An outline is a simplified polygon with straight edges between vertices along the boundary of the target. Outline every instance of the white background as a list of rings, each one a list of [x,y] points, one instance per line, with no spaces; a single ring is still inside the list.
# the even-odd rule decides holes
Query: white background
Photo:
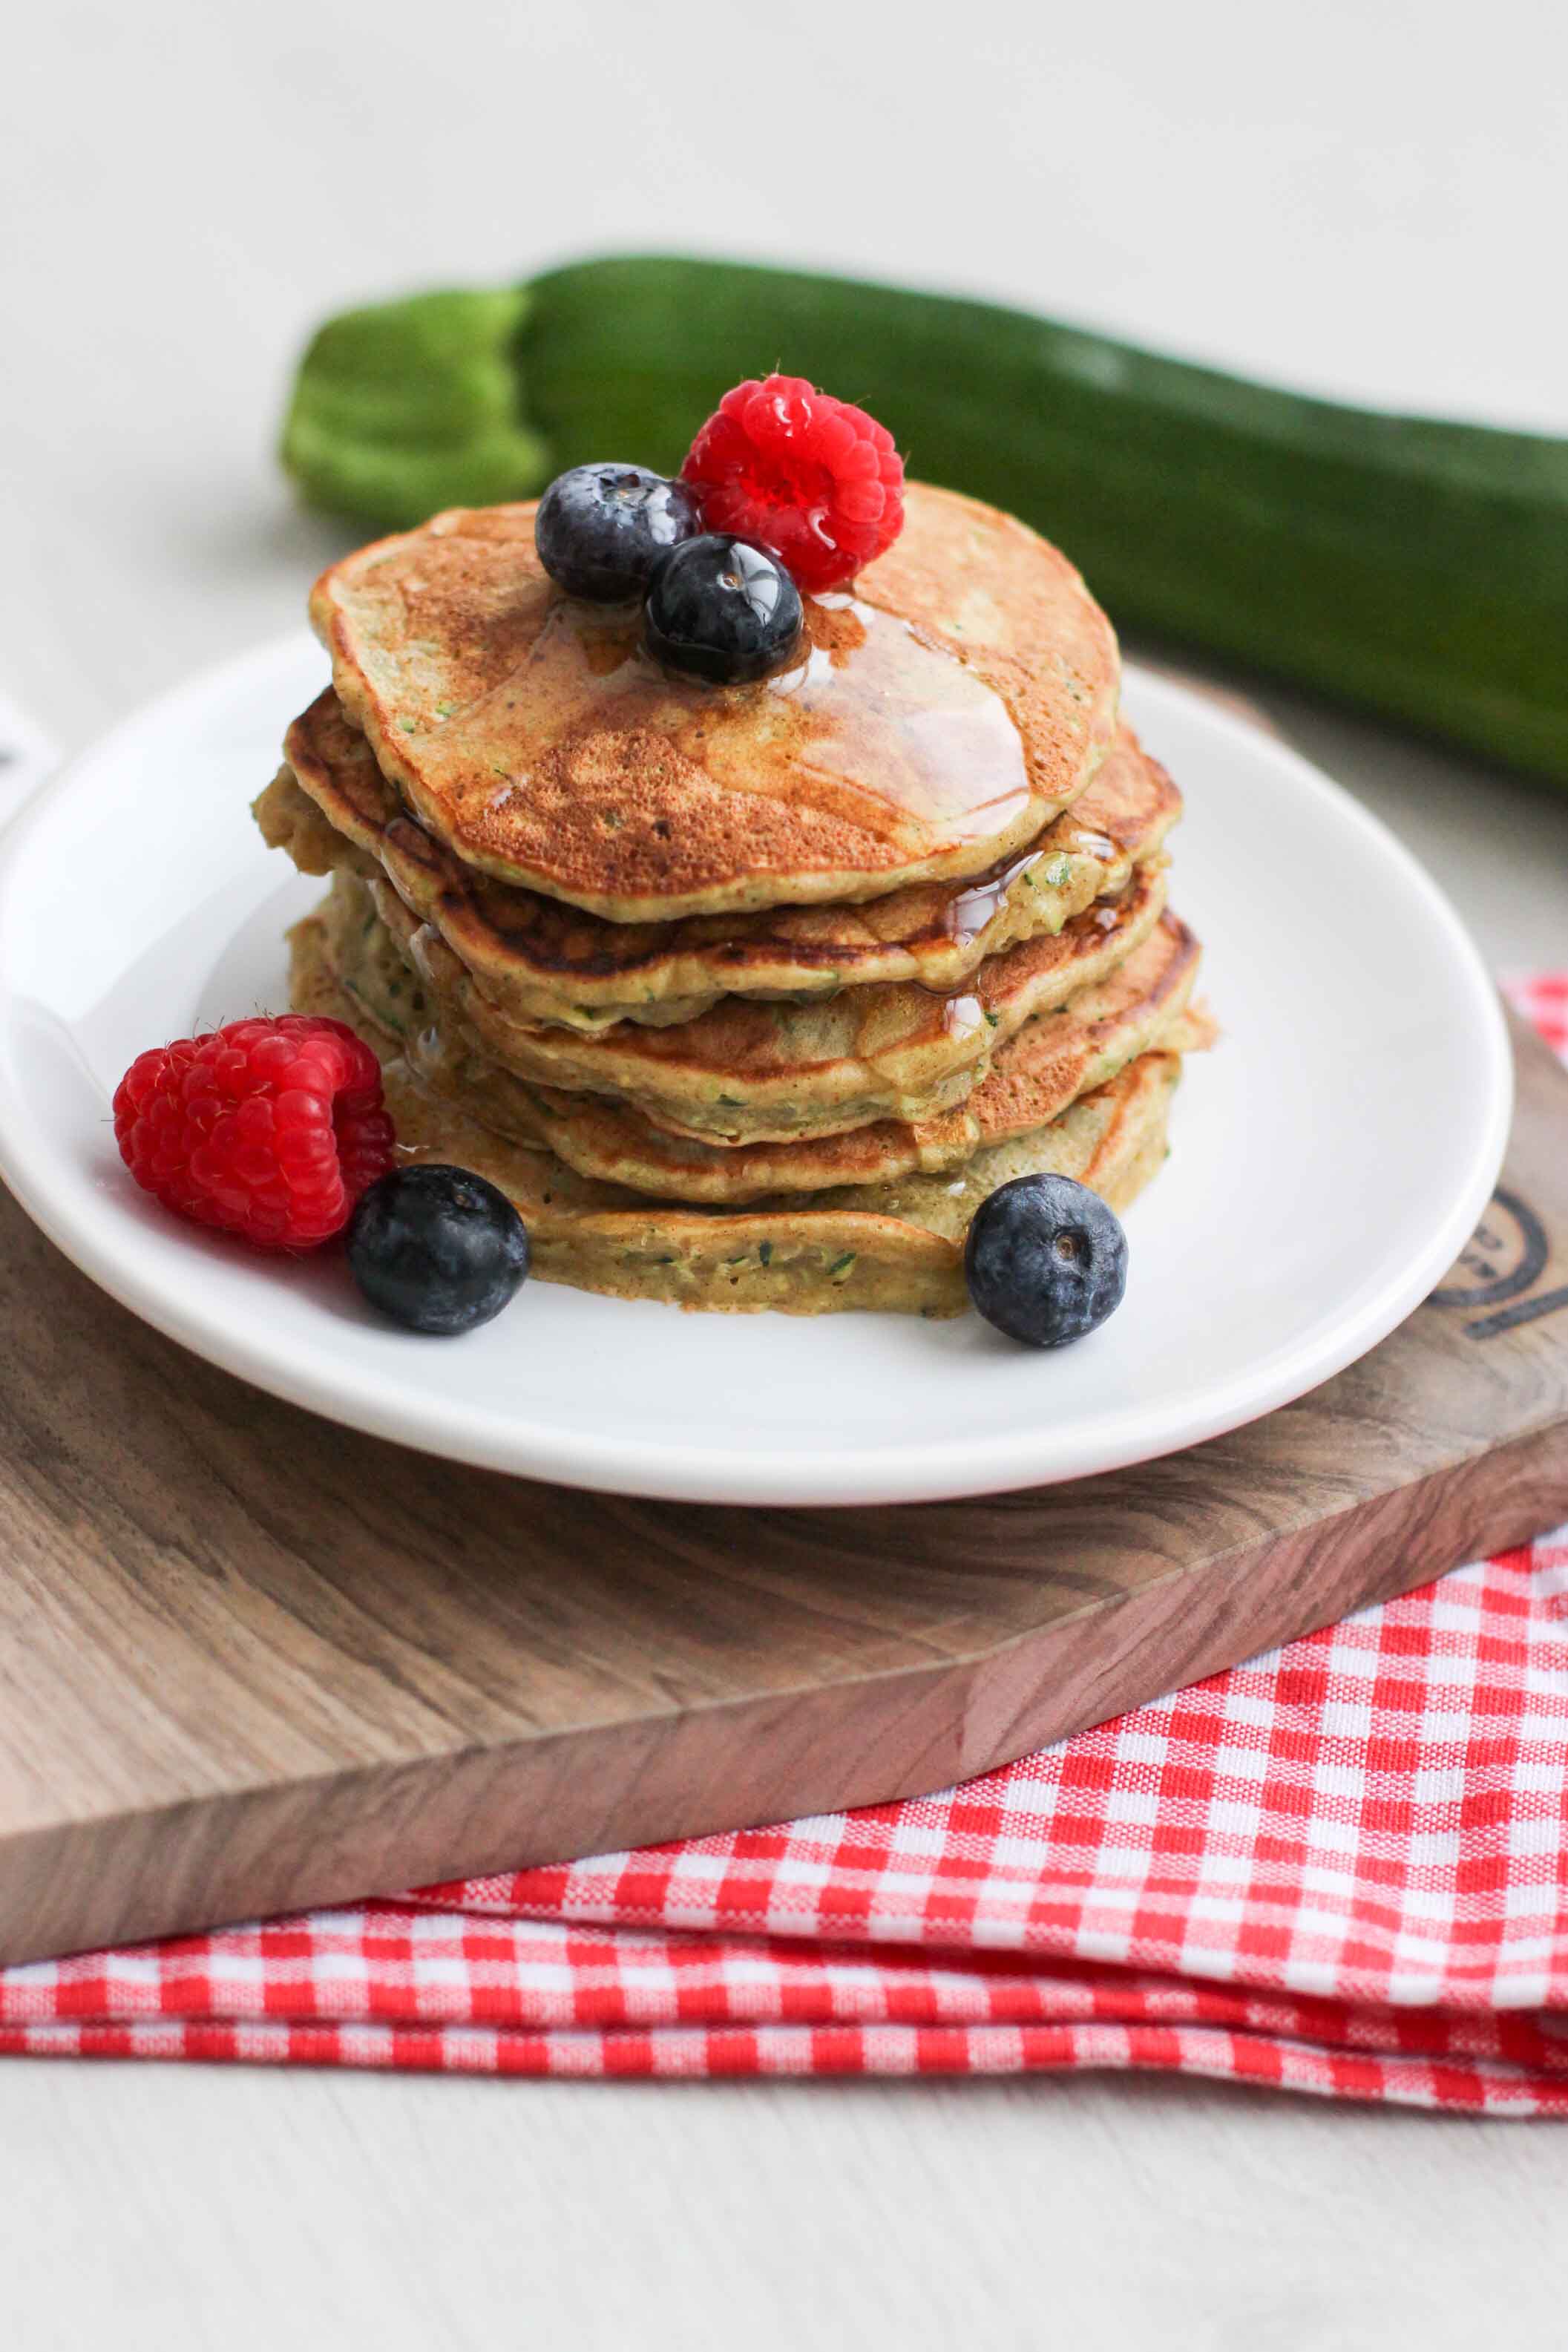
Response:
[[[290,507],[269,457],[290,363],[315,319],[341,303],[416,284],[517,276],[580,251],[664,246],[787,258],[993,294],[1283,381],[1375,402],[1568,431],[1562,236],[1568,204],[1568,29],[1556,0],[1124,0],[1122,6],[653,5],[332,0],[57,0],[12,25],[0,87],[0,679],[72,749],[154,688],[297,620],[308,579],[342,535]],[[601,2089],[11,2063],[0,2068],[0,2308],[17,2350],[315,2347],[663,2346],[1162,2347],[1275,2352],[1563,2342],[1559,2250],[1568,2138],[1551,2128],[1446,2123],[1155,2082]],[[1270,691],[1265,702],[1298,741],[1386,813],[1448,882],[1495,963],[1568,961],[1568,803],[1411,740]]]

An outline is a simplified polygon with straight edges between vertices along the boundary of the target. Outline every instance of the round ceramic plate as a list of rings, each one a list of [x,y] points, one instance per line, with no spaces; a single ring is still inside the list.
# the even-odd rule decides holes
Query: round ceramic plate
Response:
[[[165,1217],[132,1184],[118,1160],[108,1112],[119,1075],[145,1045],[285,1003],[283,931],[320,893],[262,845],[247,805],[275,771],[284,724],[322,685],[323,657],[302,635],[194,680],[121,727],[40,794],[0,845],[0,1170],[36,1220],[90,1277],[172,1337],[258,1385],[350,1424],[455,1458],[576,1485],[656,1496],[770,1505],[916,1500],[1061,1480],[1148,1458],[1232,1428],[1311,1389],[1384,1338],[1446,1272],[1482,1209],[1500,1162],[1511,1111],[1511,1061],[1496,994],[1457,918],[1433,883],[1376,821],[1296,755],[1174,684],[1134,672],[1125,683],[1128,714],[1186,792],[1188,813],[1175,839],[1175,902],[1206,942],[1205,989],[1224,1031],[1217,1051],[1191,1058],[1174,1109],[1172,1158],[1129,1214],[1130,1278],[1124,1305],[1102,1330],[1067,1351],[1036,1354],[1001,1340],[977,1319],[695,1315],[532,1282],[498,1321],[455,1342],[418,1339],[373,1319],[332,1251],[298,1260],[266,1257]]]

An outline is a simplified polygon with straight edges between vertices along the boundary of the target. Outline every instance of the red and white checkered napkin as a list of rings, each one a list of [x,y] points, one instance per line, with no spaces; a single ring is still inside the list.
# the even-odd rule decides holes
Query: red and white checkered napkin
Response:
[[[951,1790],[907,1802],[429,1889],[414,1896],[0,1971],[0,2052],[283,2061],[519,2074],[662,2075],[1003,2072],[1074,2067],[1162,2068],[1338,2095],[1514,2115],[1568,2116],[1568,1528]],[[1513,992],[1568,1057],[1568,975]]]

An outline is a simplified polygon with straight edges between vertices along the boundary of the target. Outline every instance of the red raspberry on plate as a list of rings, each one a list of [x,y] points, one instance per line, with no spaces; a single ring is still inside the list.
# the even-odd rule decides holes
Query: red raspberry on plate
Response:
[[[705,531],[729,533],[760,546],[779,558],[803,593],[817,593],[845,584],[892,544],[903,527],[903,465],[888,431],[862,410],[816,390],[806,380],[775,374],[735,385],[698,433],[683,467],[682,478],[697,493]]]
[[[332,1019],[289,1015],[253,1018],[141,1054],[127,1071],[113,1097],[114,1129],[122,1157],[138,1183],[176,1213],[235,1233],[261,1248],[302,1249],[322,1243],[341,1229],[362,1192],[393,1165],[393,1128],[383,1105],[380,1067],[373,1053],[344,1024]]]

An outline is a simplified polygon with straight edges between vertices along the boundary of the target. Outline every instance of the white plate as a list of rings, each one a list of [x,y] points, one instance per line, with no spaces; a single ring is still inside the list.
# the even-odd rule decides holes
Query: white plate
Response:
[[[1206,988],[1225,1030],[1217,1052],[1192,1059],[1176,1105],[1172,1160],[1127,1219],[1132,1264],[1126,1302],[1103,1330],[1067,1351],[1037,1355],[1002,1341],[973,1318],[700,1316],[533,1283],[498,1321],[457,1341],[422,1340],[378,1321],[361,1305],[336,1255],[279,1262],[168,1219],[134,1188],[119,1162],[107,1114],[120,1072],[145,1045],[285,1002],[281,932],[319,893],[261,845],[247,803],[274,771],[283,725],[323,683],[322,656],[301,635],[193,681],[122,726],[41,794],[0,848],[0,1170],[36,1220],[92,1278],[168,1334],[258,1385],[353,1425],[462,1460],[608,1490],[761,1505],[926,1499],[1063,1479],[1145,1459],[1232,1428],[1312,1388],[1385,1336],[1444,1274],[1471,1230],[1500,1168],[1511,1108],[1511,1062],[1495,992],[1455,914],[1432,882],[1381,825],[1300,758],[1171,683],[1134,672],[1125,682],[1128,713],[1186,790],[1189,812],[1176,838],[1176,902],[1207,942]]]

